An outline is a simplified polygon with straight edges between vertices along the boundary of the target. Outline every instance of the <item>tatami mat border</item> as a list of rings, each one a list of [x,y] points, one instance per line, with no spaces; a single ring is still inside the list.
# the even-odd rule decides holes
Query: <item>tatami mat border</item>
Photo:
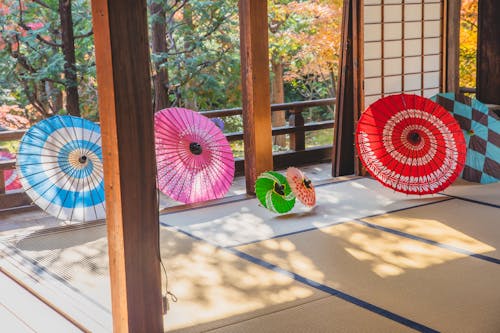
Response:
[[[228,246],[227,248],[237,247],[251,244],[258,243],[263,241],[285,237],[310,231],[318,230],[326,228],[333,226],[350,222],[357,220],[355,219],[348,221],[343,221],[323,226],[307,228],[305,229],[283,234],[281,234],[265,239],[261,239],[248,242],[242,243],[232,246]],[[455,198],[444,198],[444,199],[420,204],[408,207],[391,210],[381,213],[369,215],[358,218],[359,219],[371,218],[388,214],[402,211],[414,208],[432,205],[452,200]],[[162,222],[159,223],[162,224]]]
[[[83,298],[100,309],[108,313],[111,313],[110,309],[107,308],[95,300],[90,297],[86,295],[79,289],[75,287],[62,277],[46,268],[38,264],[37,261],[24,255],[21,250],[11,245],[7,244],[3,244],[3,248],[0,248],[0,254],[3,253],[17,263],[25,269],[24,273],[34,279],[38,278],[38,274],[42,272],[65,286],[70,290]],[[26,264],[30,266],[26,268]],[[28,268],[29,272],[25,270]]]
[[[161,222],[161,224],[165,227],[171,228],[196,240],[205,242],[217,248],[228,252],[240,258],[286,276],[294,280],[339,298],[360,307],[403,325],[421,332],[430,333],[437,333],[438,331],[419,323],[390,311],[343,292],[339,290],[317,282],[268,262],[231,247],[223,247],[201,238],[174,226]]]
[[[444,193],[439,193],[439,194],[455,199],[457,199],[469,202],[487,206],[495,208],[500,208],[500,205],[495,204],[481,201],[469,198],[453,195],[448,194]]]
[[[200,203],[186,204],[164,208],[164,209],[160,211],[160,216],[170,215],[175,213],[200,209],[219,206],[232,203],[255,199],[256,197],[255,195],[242,194],[238,195],[230,196],[224,198],[201,202]],[[349,182],[365,178],[366,177],[354,176],[350,176],[346,179],[336,179],[334,178],[320,181],[313,183],[316,188],[324,186]]]
[[[500,259],[480,254],[448,244],[442,243],[422,237],[411,234],[398,230],[382,226],[361,220],[364,218],[360,218],[352,221],[352,222],[371,228],[381,231],[387,232],[398,236],[422,242],[431,245],[446,249],[454,252],[462,254],[479,259],[497,264],[500,264]]]

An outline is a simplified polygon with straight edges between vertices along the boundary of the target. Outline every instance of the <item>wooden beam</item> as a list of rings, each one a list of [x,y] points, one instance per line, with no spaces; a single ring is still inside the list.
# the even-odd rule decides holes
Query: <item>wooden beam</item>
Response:
[[[500,104],[500,37],[500,1],[496,0],[480,0],[478,3],[478,37],[477,60],[477,97],[481,102],[489,104]]]
[[[5,210],[19,208],[34,207],[38,208],[37,206],[33,205],[32,200],[26,193],[22,192],[18,192],[6,194],[0,192],[0,211]]]
[[[362,85],[363,60],[361,47],[363,38],[361,0],[344,0],[342,24],[341,51],[340,59],[338,87],[334,121],[335,119],[332,164],[332,176],[335,177],[360,173],[359,166],[359,162],[355,155],[354,140],[355,122],[358,120],[362,101],[363,92]]]
[[[248,194],[253,194],[255,181],[260,173],[273,169],[270,96],[270,80],[268,46],[268,24],[267,1],[239,0],[240,29],[240,40],[242,91],[242,99],[244,134],[245,164],[246,189]]]
[[[449,0],[445,2],[445,18],[444,22],[445,26],[445,37],[443,40],[444,48],[443,46],[444,62],[445,66],[443,67],[445,72],[444,79],[445,77],[444,83],[445,91],[451,91],[457,93],[459,92],[459,46],[460,20],[461,0]]]
[[[106,221],[107,225],[112,302],[114,332],[163,332],[161,285],[158,238],[159,234],[158,201],[157,202],[153,115],[151,96],[150,69],[146,0],[92,0],[93,30],[94,28],[100,118],[102,131],[102,141],[106,198]]]

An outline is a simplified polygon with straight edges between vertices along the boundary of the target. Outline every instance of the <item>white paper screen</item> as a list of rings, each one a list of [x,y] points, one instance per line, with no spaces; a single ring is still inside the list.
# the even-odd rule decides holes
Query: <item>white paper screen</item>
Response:
[[[443,0],[364,0],[364,75],[365,107],[381,97],[395,93],[413,93],[424,96],[429,97],[439,92],[441,83],[442,61],[442,42]]]

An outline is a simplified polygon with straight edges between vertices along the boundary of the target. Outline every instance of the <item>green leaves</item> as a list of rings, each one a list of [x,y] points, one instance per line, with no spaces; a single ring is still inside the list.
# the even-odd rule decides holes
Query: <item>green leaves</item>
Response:
[[[59,0],[24,1],[22,11],[17,0],[4,0],[1,7],[0,26],[0,103],[14,103],[23,107],[30,105],[34,113],[49,115],[65,108],[60,103],[67,87],[77,84],[82,115],[97,119],[97,110],[95,60],[91,19],[90,0],[71,0],[74,31],[77,81],[72,83],[65,78],[59,12]],[[169,104],[202,110],[227,108],[241,106],[238,0],[205,0],[189,1],[167,0],[149,0],[150,5],[156,4],[156,12],[150,14],[150,24],[165,23],[164,39],[167,49],[152,53],[153,73],[166,69],[168,74],[158,89],[169,94]],[[272,59],[281,61],[284,67],[286,101],[327,97],[331,96],[333,76],[337,71],[337,51],[340,34],[341,0],[311,0],[307,1],[275,0],[269,2],[269,32],[270,55]],[[227,119],[227,131],[241,129],[241,118]]]
[[[45,0],[38,2],[27,1],[22,3],[22,8],[18,7],[20,2],[12,0],[5,0],[4,3],[10,10],[0,18],[0,41],[4,41],[3,50],[0,42],[0,76],[9,78],[2,81],[2,89],[9,91],[9,96],[16,96],[16,104],[22,107],[30,105],[34,106],[33,112],[49,113],[58,112],[60,106],[56,105],[54,98],[62,95],[65,89],[78,83],[65,80],[64,69],[65,63],[61,41],[61,29],[58,9],[59,5],[59,0]],[[87,76],[95,76],[93,38],[89,33],[92,29],[89,0],[72,0],[73,29],[75,41],[77,80],[82,80]],[[95,95],[80,101],[82,105],[92,105],[97,108]],[[86,85],[80,85],[80,90],[87,89]]]

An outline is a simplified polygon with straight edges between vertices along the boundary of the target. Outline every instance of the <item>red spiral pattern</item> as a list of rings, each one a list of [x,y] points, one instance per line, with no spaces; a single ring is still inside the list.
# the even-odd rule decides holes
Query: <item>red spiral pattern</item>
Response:
[[[466,145],[464,137],[459,125],[450,113],[442,107],[429,99],[415,95],[400,94],[390,96],[380,99],[368,107],[359,120],[356,132],[356,144],[359,156],[363,164],[373,177],[377,179],[386,186],[401,192],[411,194],[429,194],[439,192],[451,184],[459,175],[465,163],[466,153]]]

